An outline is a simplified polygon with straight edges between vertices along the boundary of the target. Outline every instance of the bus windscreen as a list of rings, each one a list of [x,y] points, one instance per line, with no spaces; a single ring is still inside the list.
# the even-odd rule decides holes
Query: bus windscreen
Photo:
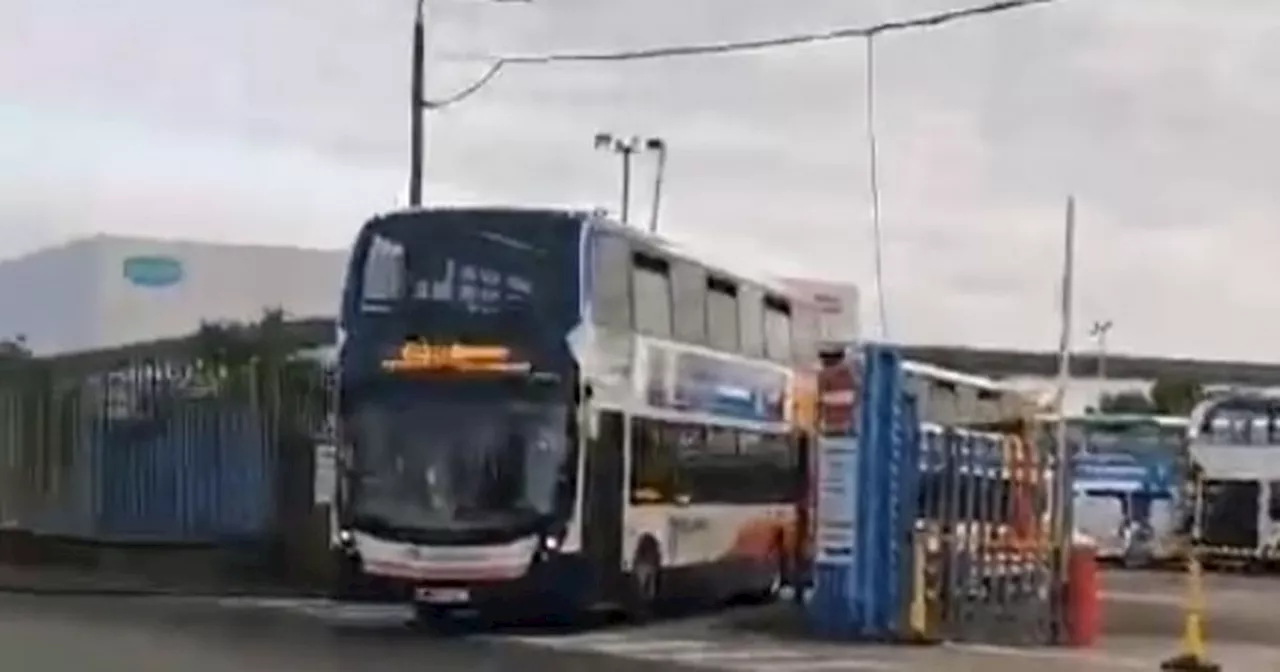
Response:
[[[507,347],[519,351],[534,369],[562,371],[569,355],[563,339],[577,321],[579,303],[577,273],[578,229],[565,219],[537,213],[458,210],[401,213],[371,222],[364,230],[351,260],[342,317],[351,347],[346,371],[364,372],[387,368],[383,364],[403,352],[407,344],[422,343],[454,348]]]

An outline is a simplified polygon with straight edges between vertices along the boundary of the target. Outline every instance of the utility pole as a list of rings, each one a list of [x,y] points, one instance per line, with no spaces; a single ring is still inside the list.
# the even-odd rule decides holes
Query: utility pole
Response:
[[[1072,497],[1069,475],[1072,469],[1072,456],[1067,445],[1066,397],[1070,379],[1071,343],[1074,295],[1075,232],[1076,218],[1074,196],[1069,196],[1066,203],[1062,279],[1060,302],[1060,339],[1058,351],[1059,361],[1056,402],[1055,452],[1053,485],[1054,495],[1051,500],[1052,537],[1058,545],[1056,574],[1059,579],[1054,583],[1060,587],[1066,584],[1074,530],[1068,519],[1070,513]],[[1059,614],[1065,614],[1065,595],[1060,588],[1054,604]]]
[[[409,183],[409,206],[413,208],[421,207],[422,201],[424,150],[425,65],[425,0],[416,0],[412,42],[410,121],[410,160]]]
[[[410,157],[408,195],[409,206],[414,208],[421,207],[424,176],[425,150],[425,122],[424,115],[429,105],[426,95],[426,36],[427,0],[415,0],[415,14],[412,34],[410,100]],[[487,0],[496,3],[526,3],[532,0]]]

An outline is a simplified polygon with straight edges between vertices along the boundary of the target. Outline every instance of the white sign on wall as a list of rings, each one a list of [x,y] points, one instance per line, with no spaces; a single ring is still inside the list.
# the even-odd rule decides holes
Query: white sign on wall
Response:
[[[854,343],[860,340],[860,322],[859,318],[860,298],[858,287],[852,283],[831,281],[809,278],[783,278],[782,282],[791,290],[803,296],[818,308],[819,316],[819,340],[825,343]]]
[[[857,467],[857,444],[855,439],[849,438],[834,439],[824,437],[818,444],[816,523],[815,540],[817,563],[827,565],[851,565],[855,540],[857,499],[856,473]]]

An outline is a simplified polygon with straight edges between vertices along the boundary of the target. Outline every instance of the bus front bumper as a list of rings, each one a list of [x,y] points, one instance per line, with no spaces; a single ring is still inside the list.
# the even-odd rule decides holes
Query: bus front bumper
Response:
[[[401,599],[440,611],[474,611],[530,616],[569,612],[591,606],[594,594],[591,567],[581,556],[566,554],[555,554],[534,560],[523,575],[509,578],[418,578],[378,575],[375,569],[367,573]]]

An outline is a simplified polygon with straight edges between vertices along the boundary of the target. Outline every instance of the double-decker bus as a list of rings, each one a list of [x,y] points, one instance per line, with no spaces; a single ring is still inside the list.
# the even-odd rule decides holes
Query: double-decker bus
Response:
[[[1068,442],[1072,460],[1076,528],[1096,540],[1100,557],[1134,566],[1175,559],[1182,549],[1178,526],[1182,519],[1183,489],[1188,463],[1185,442],[1188,421],[1186,417],[1161,415],[1089,413],[1067,417]]]
[[[780,288],[709,266],[657,239],[590,213],[553,210],[462,208],[401,211],[373,218],[358,232],[344,289],[337,380],[339,477],[334,537],[344,585],[374,586],[413,603],[422,618],[435,618],[460,608],[493,611],[533,607],[546,614],[609,606],[643,619],[660,599],[670,595],[717,599],[735,596],[773,597],[789,573],[807,437],[796,409],[798,387],[817,364],[817,308]]]
[[[1199,518],[1197,527],[1191,519],[1185,525],[1198,534],[1202,557],[1211,562],[1234,561],[1273,565],[1280,559],[1280,394],[1271,391],[1242,389],[1222,391],[1203,401],[1192,411],[1188,435],[1188,449],[1202,486],[1199,511],[1193,512],[1189,519]]]
[[[919,361],[903,361],[903,367],[907,387],[917,398],[918,412],[922,422],[956,426],[984,426],[1020,417],[1031,408],[1029,398],[1023,393],[992,378],[957,371]]]

